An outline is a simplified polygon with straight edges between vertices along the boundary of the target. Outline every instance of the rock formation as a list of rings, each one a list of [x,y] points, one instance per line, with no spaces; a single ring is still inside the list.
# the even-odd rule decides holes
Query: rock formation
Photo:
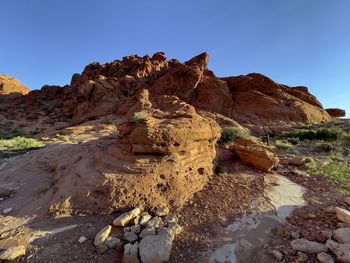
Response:
[[[1,75],[0,73],[0,95],[17,94],[25,95],[29,93],[29,89],[26,87],[16,79],[8,76],[6,75]]]
[[[236,153],[243,163],[250,165],[258,169],[265,171],[269,171],[279,162],[278,158],[271,148],[259,142],[252,139],[246,138],[240,138],[237,142],[235,149]]]
[[[71,158],[75,164],[62,164],[56,167],[56,177],[58,181],[58,189],[52,201],[51,212],[66,212],[81,211],[87,213],[91,211],[110,212],[116,209],[124,209],[135,206],[152,207],[157,206],[178,207],[185,203],[195,193],[203,188],[212,172],[216,141],[220,136],[220,127],[212,120],[199,116],[191,105],[181,101],[177,97],[164,95],[150,96],[148,90],[139,90],[124,106],[120,111],[124,111],[124,121],[118,126],[119,130],[118,139],[101,141],[82,146],[77,157]],[[87,155],[82,157],[82,151]]]
[[[332,117],[336,118],[341,117],[345,117],[346,115],[346,114],[345,110],[336,108],[329,108],[325,110],[327,111],[327,113]]]

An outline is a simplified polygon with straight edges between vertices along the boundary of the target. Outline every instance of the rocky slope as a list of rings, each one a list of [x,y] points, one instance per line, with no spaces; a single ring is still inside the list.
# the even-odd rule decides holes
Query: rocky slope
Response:
[[[28,94],[30,90],[14,78],[10,77],[6,75],[1,75],[0,73],[0,95],[6,95],[15,93],[24,95]]]
[[[117,112],[129,98],[142,89],[147,89],[153,95],[172,95],[202,111],[211,113],[216,116],[229,118],[244,123],[258,124],[268,127],[273,123],[308,122],[316,123],[328,121],[331,117],[323,108],[320,102],[310,93],[306,87],[290,87],[279,84],[260,74],[250,74],[245,76],[218,78],[208,68],[208,54],[204,53],[199,55],[184,63],[178,61],[174,59],[168,61],[163,52],[159,52],[151,56],[140,57],[136,55],[124,57],[123,60],[118,60],[101,65],[97,63],[88,64],[81,74],[74,74],[70,85],[64,87],[50,86],[45,86],[39,91],[32,91],[26,96],[13,103],[1,101],[8,104],[4,116],[15,119],[26,118],[42,121],[68,121],[76,124]],[[26,112],[18,113],[25,106]]]

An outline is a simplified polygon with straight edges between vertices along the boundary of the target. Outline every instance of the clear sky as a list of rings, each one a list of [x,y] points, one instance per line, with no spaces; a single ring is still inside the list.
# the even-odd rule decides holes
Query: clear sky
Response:
[[[303,85],[308,86],[311,92],[316,95],[325,107],[335,107],[346,108],[349,117],[350,108],[350,0],[196,0],[130,0],[126,1],[110,0],[1,0],[0,9],[1,18],[0,41],[0,74],[7,74],[16,78],[33,90],[47,84],[67,85],[73,73],[82,71],[85,65],[93,61],[104,63],[133,54],[145,55],[164,50],[168,58],[175,58],[184,61],[204,51],[210,54],[210,68],[219,76],[237,75],[258,72],[264,74],[278,82],[292,86]]]

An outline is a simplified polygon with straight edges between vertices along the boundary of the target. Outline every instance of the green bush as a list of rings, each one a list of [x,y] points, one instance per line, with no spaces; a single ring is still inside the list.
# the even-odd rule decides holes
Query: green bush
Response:
[[[327,142],[322,142],[320,143],[316,143],[314,146],[314,150],[317,152],[321,152],[332,153],[334,151],[334,147],[331,143]]]
[[[8,139],[0,139],[0,157],[7,157],[20,153],[28,152],[27,151],[44,147],[45,145],[44,143],[35,139],[31,138],[19,137],[14,137],[16,138]]]
[[[342,136],[343,132],[341,129],[337,128],[322,128],[317,130],[303,129],[290,132],[285,132],[280,135],[280,138],[296,138],[302,141],[305,140],[316,140],[333,141],[338,139]]]
[[[309,174],[326,176],[329,178],[333,181],[339,184],[342,191],[342,192],[347,191],[350,189],[350,169],[349,165],[345,162],[332,162],[332,163],[324,165],[319,165],[311,167],[308,168],[307,171]]]
[[[246,130],[240,127],[224,127],[221,132],[221,137],[218,142],[220,144],[230,144],[236,142],[240,137],[246,138],[251,136],[249,132]]]

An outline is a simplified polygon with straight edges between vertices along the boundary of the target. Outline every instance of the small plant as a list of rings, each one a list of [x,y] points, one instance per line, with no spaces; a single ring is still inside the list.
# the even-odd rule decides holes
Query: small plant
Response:
[[[148,113],[143,111],[139,111],[141,112],[135,112],[133,116],[133,120],[137,122],[145,121],[148,117]]]
[[[223,145],[226,144],[230,144],[235,143],[238,139],[242,137],[245,138],[251,137],[250,133],[246,130],[240,127],[224,127],[221,132],[221,137],[218,142],[218,143]]]
[[[60,140],[68,143],[72,143],[76,144],[79,142],[77,141],[74,139],[73,139],[67,135],[58,134],[57,133],[56,138]]]
[[[290,132],[286,132],[282,133],[279,137],[284,139],[291,138],[297,138],[302,141],[305,140],[316,140],[333,141],[339,139],[343,133],[342,129],[336,128],[320,128],[322,129],[315,130],[307,129],[303,129]]]
[[[313,166],[308,168],[307,171],[309,174],[325,176],[329,178],[340,185],[340,191],[343,192],[348,192],[350,189],[350,169],[349,165],[345,162],[333,162],[329,164],[328,164]]]
[[[16,138],[8,139],[0,139],[0,157],[7,157],[20,153],[24,153],[30,150],[37,149],[44,147],[45,147],[45,144],[41,141],[32,138],[18,137],[14,137]]]

